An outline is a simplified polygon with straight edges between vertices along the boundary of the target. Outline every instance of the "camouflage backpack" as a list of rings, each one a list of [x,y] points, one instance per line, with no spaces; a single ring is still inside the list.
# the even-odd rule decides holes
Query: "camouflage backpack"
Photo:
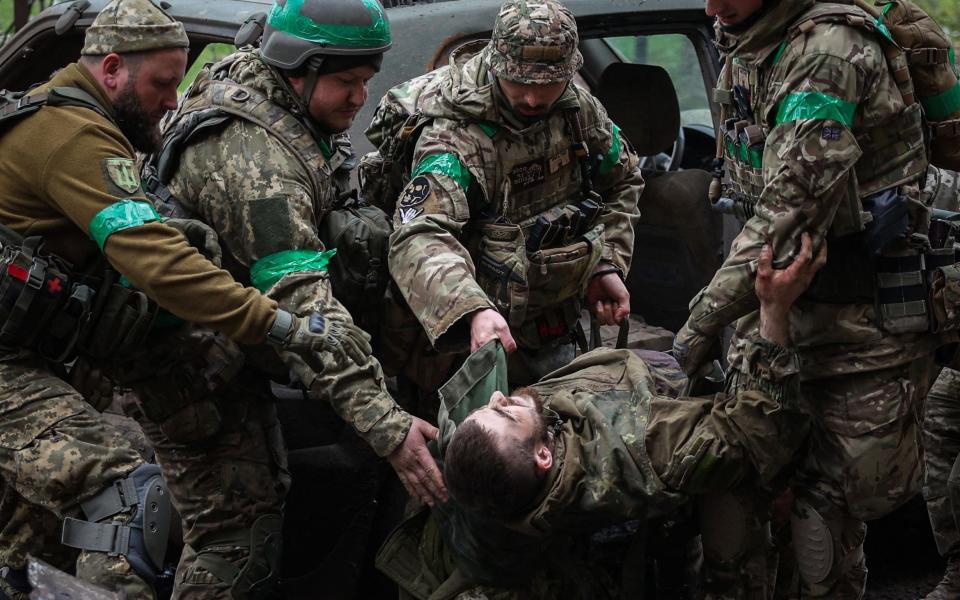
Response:
[[[359,167],[359,180],[362,196],[366,202],[381,209],[389,215],[393,214],[397,198],[409,180],[413,151],[420,133],[432,119],[421,112],[417,105],[422,93],[444,69],[436,69],[392,89],[381,99],[371,123],[364,133],[377,150],[362,156]]]
[[[803,34],[817,22],[842,22],[855,27],[865,27],[880,34],[888,43],[884,45],[885,56],[907,106],[918,102],[922,105],[927,126],[932,165],[946,169],[960,171],[960,85],[955,53],[950,40],[941,27],[922,9],[910,0],[874,0],[873,5],[867,0],[835,1],[824,4],[854,4],[872,17],[875,21],[869,24],[848,9],[838,5],[837,10],[822,10],[792,26],[783,45],[794,37]]]

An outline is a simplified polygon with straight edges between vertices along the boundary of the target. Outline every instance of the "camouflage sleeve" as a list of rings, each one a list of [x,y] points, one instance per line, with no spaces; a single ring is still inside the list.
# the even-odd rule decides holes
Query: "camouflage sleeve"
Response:
[[[638,203],[644,187],[638,158],[621,133],[619,127],[609,119],[604,108],[599,103],[594,102],[597,115],[596,127],[588,137],[594,138],[590,149],[593,154],[599,153],[603,157],[598,166],[596,177],[597,190],[605,204],[600,220],[604,227],[604,246],[601,260],[619,268],[625,276],[629,273],[633,253],[634,227],[640,216]]]
[[[389,269],[404,298],[434,344],[466,315],[485,308],[495,308],[475,279],[475,267],[467,250],[459,239],[470,215],[467,194],[472,185],[477,185],[463,158],[468,153],[466,136],[457,136],[457,129],[446,121],[439,120],[422,133],[415,149],[412,178],[399,197],[394,218],[395,230],[390,240]]]
[[[654,468],[668,488],[690,494],[701,494],[733,488],[753,473],[767,482],[788,465],[806,436],[808,420],[800,406],[798,357],[791,350],[757,338],[747,342],[741,362],[731,367],[726,389],[736,390],[735,395],[720,394],[715,398],[671,399],[657,398],[653,400],[646,444]]]
[[[862,102],[878,93],[876,75],[887,68],[877,43],[850,44],[845,52],[859,54],[849,57],[834,46],[839,42],[823,40],[824,35],[811,35],[801,40],[807,44],[793,44],[781,59],[783,79],[777,87],[764,117],[773,126],[766,140],[762,166],[764,186],[754,217],[750,219],[736,239],[729,255],[710,283],[692,303],[688,327],[702,334],[715,334],[728,324],[759,307],[753,288],[758,255],[765,242],[773,246],[775,267],[782,268],[789,264],[800,248],[800,234],[810,232],[816,248],[820,246],[842,202],[847,198],[850,173],[862,153],[852,130],[862,121],[884,122],[867,113]],[[849,36],[832,36],[849,44]],[[795,46],[806,48],[802,53]]]
[[[195,200],[192,208],[220,234],[224,252],[251,271],[251,281],[284,309],[300,316],[319,311],[349,320],[350,314],[334,297],[325,269],[317,259],[324,248],[315,226],[316,218],[309,180],[300,163],[265,130],[243,121],[234,121],[218,136],[188,148],[181,157],[181,173],[204,174],[197,194],[185,194]],[[300,361],[284,356],[284,361],[311,390],[329,400],[335,412],[355,429],[382,456],[389,454],[404,439],[411,419],[396,404],[386,389],[379,363],[372,356],[363,366],[348,362],[335,372],[325,369],[317,374]],[[211,155],[221,167],[212,177],[207,177]],[[326,365],[336,364],[331,355],[321,355],[319,363]],[[269,269],[260,268],[269,262]]]

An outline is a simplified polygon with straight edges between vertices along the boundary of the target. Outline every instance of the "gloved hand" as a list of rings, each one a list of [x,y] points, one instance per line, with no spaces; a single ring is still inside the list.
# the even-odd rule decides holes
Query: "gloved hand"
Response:
[[[217,234],[211,227],[199,220],[184,218],[170,218],[163,221],[163,223],[179,231],[187,240],[190,245],[195,248],[212,263],[218,267],[222,267],[222,249],[219,243]]]
[[[359,365],[365,364],[372,353],[369,335],[350,321],[337,317],[326,316],[319,312],[312,313],[309,317],[300,317],[292,315],[286,311],[278,309],[276,321],[268,338],[274,340],[282,350],[298,353],[319,351],[332,353],[338,361],[349,359]],[[282,333],[285,322],[290,324],[286,326],[286,334]]]
[[[696,375],[705,367],[710,365],[713,359],[719,356],[720,339],[716,335],[706,335],[696,331],[686,323],[676,335],[674,339],[672,353],[683,371],[690,377]]]

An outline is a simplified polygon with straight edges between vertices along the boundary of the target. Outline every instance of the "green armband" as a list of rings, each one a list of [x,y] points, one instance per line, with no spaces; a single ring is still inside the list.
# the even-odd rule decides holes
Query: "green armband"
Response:
[[[89,229],[90,235],[102,252],[109,236],[116,232],[144,225],[151,222],[160,222],[161,218],[152,205],[144,201],[126,199],[115,203],[99,211],[90,222]]]
[[[326,272],[330,260],[336,253],[336,249],[321,251],[306,249],[296,249],[278,252],[262,258],[254,263],[250,269],[250,276],[252,285],[261,292],[266,292],[284,276],[290,273],[308,271],[319,271]]]

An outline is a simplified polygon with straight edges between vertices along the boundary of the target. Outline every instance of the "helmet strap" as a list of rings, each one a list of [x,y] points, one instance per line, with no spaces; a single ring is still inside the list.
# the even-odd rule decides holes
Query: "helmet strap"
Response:
[[[319,77],[319,72],[322,67],[324,60],[322,57],[312,56],[305,62],[306,74],[304,80],[303,90],[300,95],[304,110],[308,109],[316,83]]]

